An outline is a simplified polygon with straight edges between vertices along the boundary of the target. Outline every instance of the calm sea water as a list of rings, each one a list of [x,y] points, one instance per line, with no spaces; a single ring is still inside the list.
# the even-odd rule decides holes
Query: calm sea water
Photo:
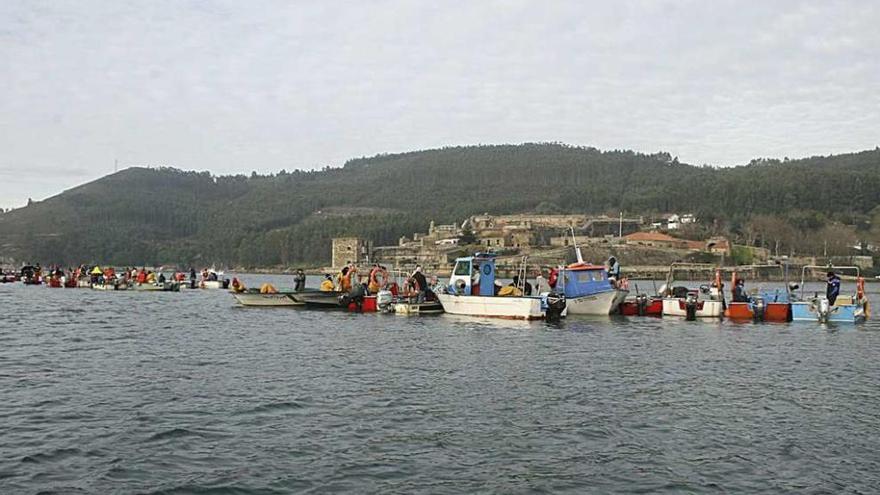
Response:
[[[880,325],[773,324],[762,325],[641,318],[570,318],[557,325],[449,317],[405,317],[237,307],[229,294],[219,291],[153,293],[50,289],[0,284],[0,493],[445,493],[502,492],[876,493],[880,484]],[[263,277],[285,287],[293,284],[288,277]],[[245,277],[252,286],[262,278]]]

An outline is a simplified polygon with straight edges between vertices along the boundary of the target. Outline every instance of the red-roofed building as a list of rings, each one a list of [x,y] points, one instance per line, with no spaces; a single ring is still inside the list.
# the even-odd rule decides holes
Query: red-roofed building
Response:
[[[624,237],[627,244],[634,245],[638,245],[663,248],[688,249],[688,241],[675,238],[666,234],[655,232],[637,232]]]

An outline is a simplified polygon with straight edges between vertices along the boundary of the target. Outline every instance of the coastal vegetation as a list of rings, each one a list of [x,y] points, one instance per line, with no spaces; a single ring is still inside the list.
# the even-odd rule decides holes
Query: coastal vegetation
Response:
[[[850,255],[854,244],[880,245],[880,150],[794,160],[757,159],[744,166],[724,168],[688,165],[667,153],[645,154],[544,143],[534,144],[455,147],[352,159],[339,168],[260,175],[219,176],[170,168],[130,168],[28,206],[0,214],[0,257],[70,264],[84,262],[149,265],[193,263],[248,267],[327,264],[332,237],[351,235],[371,239],[376,245],[395,244],[400,236],[423,231],[431,220],[441,223],[459,222],[471,215],[487,212],[498,214],[524,212],[644,215],[647,221],[666,212],[693,212],[700,221],[683,229],[682,235],[698,239],[723,234],[743,245],[764,247],[778,254]]]

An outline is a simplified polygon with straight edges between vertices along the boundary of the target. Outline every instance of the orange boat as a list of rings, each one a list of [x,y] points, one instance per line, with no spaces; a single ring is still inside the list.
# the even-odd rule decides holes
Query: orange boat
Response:
[[[785,293],[776,292],[772,293],[764,292],[752,297],[750,302],[729,302],[724,317],[734,320],[742,320],[778,322],[787,322],[791,320],[791,309],[789,293],[787,288]],[[733,272],[731,287],[732,295],[737,283],[736,272]]]

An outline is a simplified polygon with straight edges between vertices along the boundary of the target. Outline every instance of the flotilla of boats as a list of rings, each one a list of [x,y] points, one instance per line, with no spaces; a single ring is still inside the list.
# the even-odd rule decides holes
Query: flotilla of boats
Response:
[[[727,318],[736,321],[771,322],[809,321],[861,323],[870,317],[870,305],[858,266],[804,266],[799,283],[787,283],[781,288],[745,292],[742,278],[733,271],[731,279],[731,301],[726,300],[720,269],[711,265],[676,262],[670,266],[665,283],[652,296],[637,289],[631,294],[628,281],[611,278],[605,266],[585,263],[576,247],[577,262],[552,268],[547,286],[539,285],[533,294],[527,279],[527,259],[523,258],[519,272],[510,285],[502,286],[497,277],[495,253],[481,253],[457,258],[448,281],[420,289],[414,275],[398,272],[396,282],[375,265],[367,283],[356,277],[349,281],[349,290],[331,284],[332,290],[306,289],[304,273],[295,290],[278,290],[266,283],[260,289],[247,289],[235,278],[231,284],[231,296],[243,307],[293,307],[307,309],[410,315],[434,315],[442,313],[476,317],[555,321],[567,316],[586,315],[610,315],[683,318],[687,320]],[[24,266],[18,273],[0,273],[0,283],[19,283],[57,288],[88,288],[99,291],[120,290],[176,292],[182,289],[230,289],[230,281],[214,270],[204,270],[200,279],[192,269],[188,280],[183,272],[174,273],[167,279],[144,270],[125,270],[118,276],[112,268],[78,269],[70,274],[54,269],[44,276],[38,266]],[[714,279],[696,288],[679,285],[676,275],[682,271],[714,271]],[[805,284],[818,271],[827,272],[828,290],[824,293],[805,294]],[[855,282],[855,291],[850,294],[842,293],[840,274]]]

